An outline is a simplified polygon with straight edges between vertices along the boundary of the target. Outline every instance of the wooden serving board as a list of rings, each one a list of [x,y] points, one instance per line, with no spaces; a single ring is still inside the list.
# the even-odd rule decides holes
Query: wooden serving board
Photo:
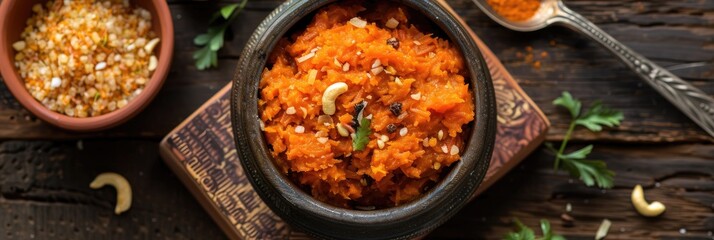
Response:
[[[253,190],[241,167],[232,136],[230,113],[230,84],[222,89],[163,139],[160,145],[161,155],[167,164],[192,193],[214,220],[231,239],[295,239],[308,238],[304,234],[294,231],[268,208]],[[492,76],[496,94],[498,111],[497,132],[495,150],[486,176],[477,193],[481,193],[498,180],[538,146],[544,139],[550,124],[542,112],[522,90],[496,57],[472,31],[472,36],[478,44],[485,58]]]

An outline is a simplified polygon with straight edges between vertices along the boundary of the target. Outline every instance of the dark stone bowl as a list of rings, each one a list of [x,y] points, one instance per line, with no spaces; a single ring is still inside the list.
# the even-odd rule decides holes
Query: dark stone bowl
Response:
[[[419,12],[428,20],[432,21],[435,28],[441,30],[462,52],[470,75],[467,79],[474,94],[475,112],[475,121],[471,122],[465,133],[466,145],[461,157],[439,183],[421,197],[411,202],[397,207],[367,211],[353,210],[328,205],[313,198],[293,183],[275,167],[270,151],[260,127],[258,103],[259,95],[259,83],[267,58],[278,41],[294,27],[304,27],[305,19],[311,17],[315,11],[336,0],[291,0],[281,5],[263,21],[253,34],[242,53],[233,81],[231,111],[234,138],[244,172],[263,201],[279,216],[293,227],[319,238],[370,239],[406,239],[423,236],[446,221],[468,203],[485,175],[493,149],[496,127],[496,118],[494,92],[489,72],[481,53],[464,26],[437,1],[413,0],[394,0]]]

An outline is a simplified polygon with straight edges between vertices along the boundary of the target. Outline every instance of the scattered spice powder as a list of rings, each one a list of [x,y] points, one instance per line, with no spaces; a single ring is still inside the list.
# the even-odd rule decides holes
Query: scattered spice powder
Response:
[[[541,3],[540,0],[487,0],[488,4],[499,14],[505,18],[512,21],[525,21],[529,19],[536,13],[539,8]]]

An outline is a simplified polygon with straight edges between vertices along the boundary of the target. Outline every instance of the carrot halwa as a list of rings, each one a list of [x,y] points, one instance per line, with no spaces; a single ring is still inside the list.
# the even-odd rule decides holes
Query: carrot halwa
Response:
[[[463,58],[458,49],[446,40],[420,30],[423,26],[415,26],[418,14],[401,5],[391,3],[354,1],[329,5],[316,13],[307,27],[280,41],[270,56],[261,80],[259,105],[261,123],[277,167],[316,199],[337,206],[362,209],[392,207],[414,200],[438,181],[449,166],[460,159],[459,153],[464,146],[463,126],[474,120],[473,98],[465,79],[468,74]],[[332,110],[330,99],[335,99]]]

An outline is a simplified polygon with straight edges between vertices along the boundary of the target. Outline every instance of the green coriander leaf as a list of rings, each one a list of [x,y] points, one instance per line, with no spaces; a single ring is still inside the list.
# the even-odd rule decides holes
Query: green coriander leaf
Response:
[[[543,234],[543,239],[551,239],[552,235],[550,224],[547,220],[543,219],[541,219],[540,222],[541,229]]]
[[[211,51],[217,51],[221,48],[223,47],[225,29],[220,31],[215,35],[213,36],[212,37],[210,41],[209,44]]]
[[[193,58],[196,62],[195,63],[197,69],[202,70],[206,69],[211,66],[212,57],[211,54],[215,52],[210,51],[210,47],[208,45],[193,53]]]
[[[573,176],[578,177],[588,186],[594,186],[596,185],[601,188],[613,188],[613,182],[614,172],[607,169],[607,166],[605,162],[597,160],[571,159],[565,159],[564,157],[563,165]]]
[[[575,119],[580,115],[581,107],[582,106],[581,102],[573,98],[571,94],[569,92],[565,91],[566,92],[563,92],[561,97],[558,98],[553,101],[553,104],[557,106],[561,106],[569,110],[573,119]]]
[[[240,4],[239,4],[235,3],[237,4],[232,4],[225,6],[220,9],[220,12],[223,18],[227,20],[233,13],[236,8],[239,7]]]
[[[620,124],[624,117],[622,112],[616,111],[603,106],[601,102],[597,101],[599,102],[595,102],[585,114],[577,119],[575,123],[585,127],[592,131],[597,132],[601,131],[603,126],[611,127],[616,126]]]
[[[206,45],[211,39],[211,35],[210,35],[207,33],[203,34],[201,34],[196,36],[194,39],[194,44],[200,46]]]
[[[561,158],[566,159],[584,159],[588,156],[587,155],[591,153],[593,148],[593,145],[589,145],[581,149],[570,153],[565,155],[561,155]]]
[[[366,118],[362,118],[360,125],[357,129],[355,135],[353,139],[353,150],[355,151],[359,151],[363,150],[369,141],[369,136],[371,132],[370,126],[372,121]]]
[[[558,235],[553,235],[555,236],[552,236],[550,240],[565,240],[567,239],[562,236]]]

